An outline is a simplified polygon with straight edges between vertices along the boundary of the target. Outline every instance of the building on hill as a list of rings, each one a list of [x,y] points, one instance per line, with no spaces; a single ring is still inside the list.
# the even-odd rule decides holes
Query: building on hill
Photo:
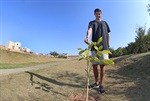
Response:
[[[22,50],[20,51],[26,52],[30,52],[30,49],[25,47],[20,49]]]
[[[21,47],[21,43],[20,42],[16,42],[8,41],[6,44],[6,48],[10,49],[14,49],[15,50],[20,51]]]
[[[8,41],[6,44],[6,48],[7,48],[13,51],[18,51],[22,52],[20,51],[25,52],[30,52],[30,49],[28,48],[21,48],[21,43],[20,42],[16,42]]]

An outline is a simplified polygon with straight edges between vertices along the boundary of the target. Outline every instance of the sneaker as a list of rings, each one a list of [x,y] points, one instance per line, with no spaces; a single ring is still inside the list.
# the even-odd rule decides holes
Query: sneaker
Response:
[[[104,86],[99,86],[98,91],[100,94],[105,93],[105,91],[103,87]]]
[[[99,84],[95,83],[91,85],[89,85],[89,88],[99,88]]]

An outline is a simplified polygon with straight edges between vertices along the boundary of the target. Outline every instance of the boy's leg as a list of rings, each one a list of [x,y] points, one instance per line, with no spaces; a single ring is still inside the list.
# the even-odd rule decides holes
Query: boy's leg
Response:
[[[93,67],[93,72],[95,79],[95,83],[98,83],[98,69],[96,64],[94,64]]]
[[[105,69],[105,66],[102,62],[100,65],[100,86],[103,86],[104,82]],[[108,54],[105,54],[103,53],[100,58],[100,60],[102,60],[109,59]]]
[[[103,87],[104,81],[105,70],[104,65],[100,65],[100,85],[98,90],[100,94],[104,93],[105,91]]]
[[[99,88],[98,75],[98,70],[97,66],[99,65],[93,64],[93,72],[95,80],[95,83],[90,85],[89,84],[89,88]]]
[[[104,80],[105,70],[104,65],[100,65],[100,86],[103,86],[104,82]]]
[[[99,73],[98,72],[98,62],[92,61],[93,67],[93,72],[95,80],[95,83],[98,83],[99,79],[98,78]],[[96,51],[91,51],[91,54],[92,58],[96,57],[97,55]]]
[[[99,84],[98,80],[99,82],[98,75],[99,75],[98,70],[98,62],[94,61],[92,61],[93,67],[93,72],[95,80],[95,83],[91,85],[89,85],[89,88],[99,88]],[[91,51],[91,54],[92,58],[96,57],[97,55],[96,51]]]

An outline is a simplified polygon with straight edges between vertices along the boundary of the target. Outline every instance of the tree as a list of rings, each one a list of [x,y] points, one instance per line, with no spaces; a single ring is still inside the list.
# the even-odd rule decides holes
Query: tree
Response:
[[[56,57],[61,58],[67,58],[67,53],[63,53],[61,54],[60,54]]]
[[[127,55],[128,54],[127,47],[123,47],[125,48],[122,48],[122,51],[123,55]]]
[[[145,32],[145,28],[141,27],[139,27],[139,29],[138,27],[136,31],[137,35],[135,39],[135,42],[137,50],[137,53],[147,52],[148,50],[146,37]]]
[[[118,56],[122,56],[123,54],[122,48],[120,46],[116,51],[116,55]]]
[[[136,46],[135,42],[130,42],[127,47],[128,54],[133,54],[137,53],[137,44]]]
[[[55,57],[59,55],[56,51],[52,51],[54,52],[50,52],[50,56],[51,55]]]
[[[109,49],[112,54],[109,54],[109,58],[115,57],[115,50],[113,48],[109,48]]]
[[[149,13],[150,16],[150,2],[147,6],[148,10],[147,10]]]
[[[146,43],[149,51],[150,49],[150,27],[149,29],[146,36]]]
[[[89,54],[89,52],[93,46],[94,48],[97,52],[97,56],[101,56],[103,54],[101,53],[108,54],[113,54],[108,50],[103,50],[102,52],[102,46],[98,46],[100,47],[97,46],[102,42],[102,38],[103,37],[99,38],[100,39],[96,42],[89,43],[88,48],[84,49],[80,48],[78,48],[80,57],[79,60],[86,59],[87,61],[87,70],[86,68],[87,76],[87,90],[86,97],[86,101],[88,101],[89,87],[88,88],[89,84],[89,75],[90,67],[89,63],[93,61],[99,62],[102,61],[103,63],[103,64],[107,65],[111,65],[115,63],[113,61],[108,59],[106,60],[100,60],[96,57],[92,58]]]

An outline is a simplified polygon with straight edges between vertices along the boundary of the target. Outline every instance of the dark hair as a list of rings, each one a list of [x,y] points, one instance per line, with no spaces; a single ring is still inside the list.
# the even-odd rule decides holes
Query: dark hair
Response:
[[[94,11],[94,13],[99,12],[100,12],[102,11],[98,8],[97,7]]]

